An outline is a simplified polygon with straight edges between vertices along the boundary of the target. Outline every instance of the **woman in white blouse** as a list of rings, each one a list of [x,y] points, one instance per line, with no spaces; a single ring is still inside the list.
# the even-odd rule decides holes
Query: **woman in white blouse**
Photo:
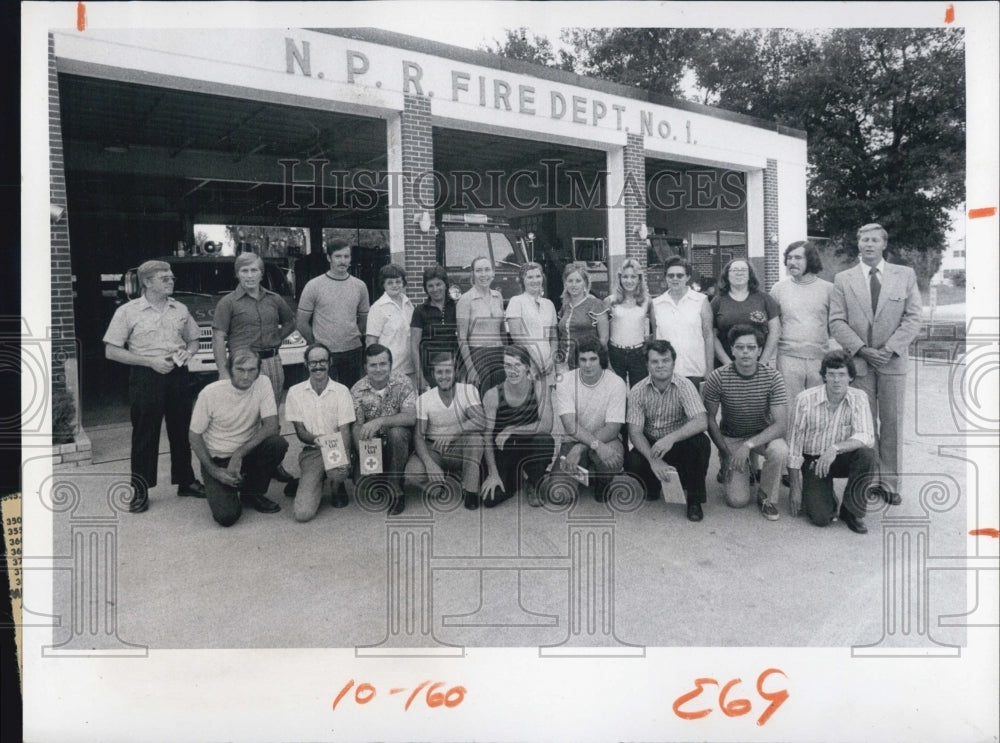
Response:
[[[649,336],[649,325],[648,314],[650,299],[641,264],[637,260],[629,258],[623,262],[617,273],[618,281],[614,291],[605,301],[610,311],[610,334],[608,348],[609,362],[615,373],[631,387],[648,375],[642,347]]]
[[[554,304],[543,296],[544,274],[542,266],[534,261],[522,265],[520,272],[520,281],[523,290],[522,294],[511,297],[506,310],[508,332],[513,343],[525,347],[529,352],[537,379],[545,379],[549,386],[554,385],[554,358],[557,342],[556,326],[557,318]]]

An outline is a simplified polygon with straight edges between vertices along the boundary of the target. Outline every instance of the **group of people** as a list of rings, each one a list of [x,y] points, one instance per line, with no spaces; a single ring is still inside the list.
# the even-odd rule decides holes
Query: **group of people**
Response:
[[[105,338],[108,358],[131,365],[133,511],[145,511],[155,478],[159,425],[165,414],[171,446],[172,476],[180,495],[206,496],[217,523],[232,525],[244,504],[266,513],[281,509],[265,496],[272,475],[285,481],[298,521],[314,518],[328,480],[334,507],[347,505],[347,486],[380,482],[387,488],[390,514],[403,512],[407,494],[429,482],[458,485],[466,508],[493,507],[516,494],[539,506],[552,479],[591,484],[597,501],[607,500],[614,475],[626,471],[640,479],[648,499],[659,498],[663,483],[677,477],[684,491],[688,520],[702,521],[711,446],[718,450],[726,504],[738,508],[755,501],[764,518],[777,521],[779,489],[786,484],[793,513],[801,507],[812,522],[823,527],[838,517],[860,534],[869,496],[900,504],[899,471],[907,349],[920,328],[920,297],[912,269],[884,262],[887,233],[872,223],[857,231],[861,263],[824,282],[817,248],[807,241],[793,242],[783,254],[788,276],[764,294],[748,260],[734,259],[723,269],[713,300],[690,288],[691,266],[680,256],[666,261],[667,291],[651,299],[640,263],[629,258],[620,267],[614,292],[603,302],[592,295],[586,265],[567,265],[560,311],[545,297],[543,268],[528,262],[519,272],[523,291],[504,307],[488,257],[472,262],[473,286],[455,302],[450,296],[446,271],[438,265],[423,271],[426,301],[416,307],[406,295],[406,272],[391,263],[378,274],[383,295],[369,307],[366,286],[349,274],[350,246],[328,244],[329,271],[306,284],[295,319],[279,297],[259,287],[260,259],[244,253],[235,262],[240,286],[218,305],[213,340],[221,378],[204,389],[187,417],[178,395],[185,384],[185,361],[197,347],[197,326],[171,293],[169,264],[148,262],[138,269],[145,295],[119,308]],[[290,388],[284,413],[302,444],[297,480],[280,466],[288,446],[277,430],[281,387],[272,373],[277,346],[296,326],[306,339],[307,380]],[[374,438],[381,444],[382,471],[360,477],[359,451]],[[849,478],[842,501],[834,496],[833,477]],[[190,450],[200,460],[204,486],[193,477]]]

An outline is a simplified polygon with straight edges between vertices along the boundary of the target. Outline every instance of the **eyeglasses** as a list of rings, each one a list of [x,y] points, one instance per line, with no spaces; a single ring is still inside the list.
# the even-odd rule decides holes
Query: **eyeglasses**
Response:
[[[311,361],[307,363],[307,368],[325,368],[329,366],[329,361]]]

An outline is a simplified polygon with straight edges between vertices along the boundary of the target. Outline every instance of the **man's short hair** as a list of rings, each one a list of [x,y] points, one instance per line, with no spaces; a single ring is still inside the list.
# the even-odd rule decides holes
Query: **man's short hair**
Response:
[[[803,248],[804,256],[806,260],[806,267],[805,272],[811,274],[817,274],[821,272],[823,267],[817,246],[809,240],[797,241],[789,244],[784,253],[783,259],[786,267],[790,253],[799,248]]]
[[[370,345],[365,348],[364,355],[366,361],[384,353],[388,354],[388,358],[391,366],[393,361],[391,349],[381,344],[376,343]]]
[[[384,292],[384,285],[387,280],[392,279],[401,279],[405,287],[407,283],[405,270],[396,264],[390,263],[384,266],[379,270],[378,277],[378,285]]]
[[[308,363],[310,352],[317,349],[323,350],[327,355],[327,362],[331,359],[332,354],[328,346],[323,343],[317,341],[308,345],[304,351],[303,360]]]
[[[426,293],[427,284],[432,280],[436,278],[443,281],[447,287],[449,280],[446,268],[438,264],[424,268],[422,279],[424,289]]]
[[[439,351],[432,354],[431,355],[428,362],[428,366],[432,368],[440,364],[448,363],[454,365],[456,360],[455,356],[453,353],[445,351]]]
[[[531,360],[529,352],[523,346],[517,345],[506,345],[503,349],[503,355],[515,358],[527,368],[531,369]]]
[[[261,366],[261,360],[258,354],[250,348],[238,348],[230,355],[227,361],[227,368],[231,376],[235,366],[239,363],[249,360],[253,360],[256,364],[259,373]]]
[[[585,352],[592,352],[597,354],[602,369],[608,369],[608,354],[598,339],[591,337],[586,337],[576,345],[575,356],[576,361],[579,362],[579,355]]]
[[[826,373],[828,369],[835,369],[844,368],[848,371],[849,376],[852,381],[856,378],[856,366],[853,359],[849,353],[841,349],[837,349],[826,353],[822,360],[820,368],[820,375],[825,381],[826,377]]]
[[[668,270],[673,267],[679,266],[684,269],[688,277],[691,277],[693,269],[689,261],[679,255],[670,256],[664,263],[665,270]]]
[[[669,341],[660,339],[654,339],[646,342],[643,347],[643,357],[648,364],[649,358],[649,352],[654,351],[662,355],[669,353],[672,359],[676,362],[677,353],[674,347]]]
[[[856,238],[860,238],[861,233],[875,231],[880,232],[885,242],[888,243],[888,234],[884,227],[877,223],[870,223],[865,225],[864,225],[857,230]]]
[[[263,273],[264,265],[263,259],[257,254],[250,252],[244,252],[237,256],[234,265],[234,270],[237,275],[242,267],[250,265],[258,265]]]
[[[137,276],[142,287],[145,287],[146,280],[158,273],[164,271],[171,271],[171,267],[169,263],[157,260],[150,260],[141,264],[137,269]]]
[[[335,252],[351,247],[349,243],[342,239],[333,239],[326,244],[326,253],[328,257],[330,256]]]
[[[764,333],[758,328],[748,324],[738,324],[729,329],[727,335],[727,339],[730,349],[738,338],[749,335],[753,336],[759,348],[763,349],[765,342]]]

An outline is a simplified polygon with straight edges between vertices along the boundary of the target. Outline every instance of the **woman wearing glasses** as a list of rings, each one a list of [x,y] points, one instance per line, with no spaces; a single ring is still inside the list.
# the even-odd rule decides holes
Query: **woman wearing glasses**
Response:
[[[691,380],[696,390],[713,367],[714,341],[712,312],[706,296],[690,288],[691,265],[680,256],[673,256],[665,262],[667,290],[651,302],[650,319],[654,338],[669,341],[676,351],[674,372]]]
[[[781,330],[779,308],[776,301],[769,295],[759,291],[759,282],[752,268],[746,260],[738,258],[732,260],[724,267],[719,280],[719,294],[710,302],[716,336],[714,342],[716,359],[721,367],[732,362],[732,353],[727,337],[730,329],[736,325],[748,324],[760,330],[765,336],[765,344],[759,362],[766,365],[774,365],[777,346]]]
[[[650,297],[641,265],[637,260],[629,258],[624,261],[618,271],[618,281],[614,291],[605,301],[610,313],[609,321],[610,331],[608,346],[609,363],[616,374],[631,387],[646,377],[648,373],[642,348],[645,341],[650,336],[649,327]]]

